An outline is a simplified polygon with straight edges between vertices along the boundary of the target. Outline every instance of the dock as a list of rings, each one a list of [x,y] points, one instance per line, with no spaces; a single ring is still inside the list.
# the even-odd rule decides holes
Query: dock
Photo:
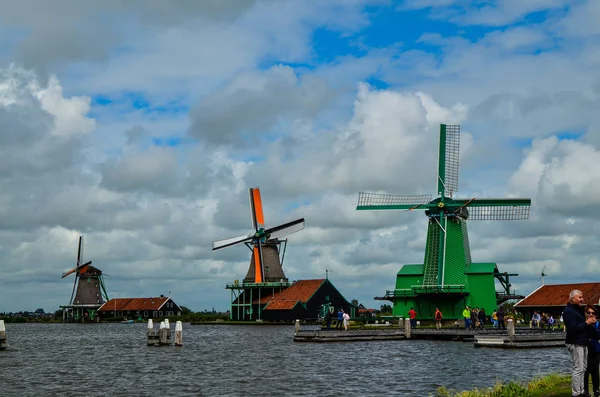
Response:
[[[445,328],[441,329],[423,328],[410,329],[410,325],[401,323],[397,326],[393,326],[365,329],[351,329],[347,331],[339,330],[303,330],[297,325],[294,335],[294,342],[307,342],[320,343],[366,341],[397,340],[420,340],[459,341],[473,343],[474,347],[482,347],[512,349],[517,348],[541,348],[564,347],[565,334],[561,331],[532,329],[526,328],[515,328],[513,324],[509,324],[506,330],[497,329],[471,330],[466,330],[462,328]]]

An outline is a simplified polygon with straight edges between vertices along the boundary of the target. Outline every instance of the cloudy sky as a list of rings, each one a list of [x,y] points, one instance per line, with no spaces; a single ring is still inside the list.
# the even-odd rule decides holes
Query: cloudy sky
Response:
[[[55,309],[69,301],[73,278],[61,279],[61,273],[75,265],[78,235],[85,235],[85,258],[104,271],[110,297],[154,296],[171,293],[177,303],[196,310],[229,308],[230,296],[224,285],[245,276],[251,253],[243,245],[212,253],[210,241],[244,234],[251,229],[247,187],[261,186],[267,226],[305,216],[307,229],[290,236],[283,269],[290,280],[325,277],[325,270],[343,295],[375,308],[386,302],[372,300],[394,286],[395,274],[403,263],[422,263],[427,217],[421,212],[355,212],[358,191],[377,191],[397,194],[436,193],[437,136],[440,122],[462,124],[459,197],[532,197],[531,220],[469,223],[474,262],[498,262],[499,270],[520,273],[514,283],[518,293],[527,294],[540,285],[539,274],[546,265],[547,283],[597,281],[600,188],[600,2],[593,0],[511,0],[309,1],[305,0],[105,1],[58,0],[51,2],[2,0],[0,18],[0,311]]]

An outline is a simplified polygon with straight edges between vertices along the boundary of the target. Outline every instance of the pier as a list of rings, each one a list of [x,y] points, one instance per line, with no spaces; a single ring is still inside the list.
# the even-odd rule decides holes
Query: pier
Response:
[[[473,343],[474,347],[502,348],[506,349],[519,348],[541,348],[564,347],[565,334],[560,330],[542,330],[516,327],[509,321],[506,331],[496,328],[480,330],[475,330],[460,328],[445,328],[441,329],[429,328],[419,328],[411,329],[407,319],[405,324],[401,323],[397,326],[392,326],[368,329],[351,329],[347,331],[339,330],[302,330],[297,323],[293,340],[297,342],[305,342],[322,343],[364,341],[397,340],[420,340],[459,341]]]

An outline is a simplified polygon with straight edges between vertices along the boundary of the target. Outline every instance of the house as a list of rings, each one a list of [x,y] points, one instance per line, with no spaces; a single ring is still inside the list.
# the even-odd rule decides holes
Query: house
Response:
[[[170,316],[181,316],[181,309],[171,298],[161,295],[160,297],[140,298],[119,298],[111,299],[100,307],[97,312],[102,318],[117,317],[140,318],[149,319],[162,318]]]
[[[525,320],[529,321],[534,311],[542,312],[550,314],[557,318],[559,318],[565,308],[568,301],[569,293],[573,290],[580,290],[583,294],[586,303],[596,305],[600,304],[600,283],[574,283],[571,284],[543,285],[515,304],[515,309],[519,312],[523,314]]]
[[[358,317],[376,317],[375,309],[367,308],[362,304],[359,304],[358,307]]]
[[[289,287],[271,296],[263,297],[254,301],[255,310],[260,310],[261,318],[266,321],[293,321],[297,319],[303,320],[308,319],[317,319],[325,314],[322,308],[328,308],[332,306],[336,312],[340,307],[352,317],[357,316],[357,306],[346,300],[329,279],[314,279],[312,280],[302,280],[296,281]]]

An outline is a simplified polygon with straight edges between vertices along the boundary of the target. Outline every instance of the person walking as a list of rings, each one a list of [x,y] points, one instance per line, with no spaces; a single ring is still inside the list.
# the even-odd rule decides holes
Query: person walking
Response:
[[[479,329],[484,330],[484,326],[487,321],[487,316],[484,308],[481,308],[481,309],[478,314]]]
[[[504,319],[505,315],[504,309],[503,309],[501,305],[496,312],[498,319],[498,325],[499,329],[506,330],[506,327]]]
[[[346,331],[348,330],[348,326],[350,317],[349,314],[345,313],[343,313],[343,320],[344,330]]]
[[[336,329],[342,329],[343,319],[344,311],[341,307],[337,314],[337,320]]]
[[[414,309],[412,306],[408,313],[410,320],[411,329],[417,328],[416,327],[416,319],[417,313]]]
[[[465,306],[467,307],[464,309],[462,314],[463,316],[465,326],[465,330],[468,330],[470,326],[470,322],[471,312],[469,306]]]
[[[442,312],[438,309],[440,308],[436,308],[436,310],[434,314],[434,319],[436,323],[436,327],[439,331],[441,329],[442,325],[442,318],[443,320]]]
[[[572,364],[572,380],[571,385],[573,397],[585,396],[584,382],[587,363],[587,346],[589,342],[589,329],[596,321],[595,315],[585,315],[582,305],[584,301],[583,293],[579,290],[572,290],[569,295],[569,299],[563,314],[564,323],[566,328],[566,333],[565,344],[571,356]]]

